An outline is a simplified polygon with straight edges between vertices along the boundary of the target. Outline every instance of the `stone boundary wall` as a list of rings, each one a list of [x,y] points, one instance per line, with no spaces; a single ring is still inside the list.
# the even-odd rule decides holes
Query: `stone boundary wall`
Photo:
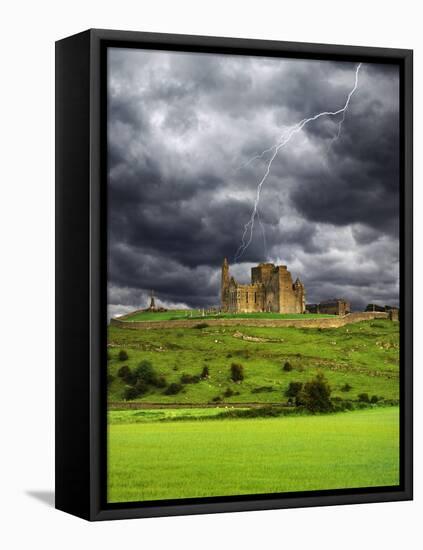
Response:
[[[330,318],[302,319],[217,319],[202,319],[163,321],[136,321],[132,322],[119,319],[111,319],[109,325],[131,330],[146,329],[191,328],[203,322],[210,326],[237,326],[241,325],[259,327],[269,327],[273,328],[282,327],[311,328],[336,328],[341,327],[347,324],[374,319],[388,319],[390,315],[386,312],[356,312],[341,317],[335,316]]]

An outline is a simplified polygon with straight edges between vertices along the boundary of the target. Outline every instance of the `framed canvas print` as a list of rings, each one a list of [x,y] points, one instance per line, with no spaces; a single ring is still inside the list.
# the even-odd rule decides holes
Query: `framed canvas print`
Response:
[[[89,30],[56,43],[56,348],[56,508],[92,520],[405,500],[412,499],[412,51],[402,50],[96,30]]]

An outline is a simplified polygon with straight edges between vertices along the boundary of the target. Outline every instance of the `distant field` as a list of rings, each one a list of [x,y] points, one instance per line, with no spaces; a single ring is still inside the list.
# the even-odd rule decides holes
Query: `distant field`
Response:
[[[203,320],[220,318],[237,319],[235,318],[244,319],[252,318],[269,319],[294,319],[298,318],[303,319],[308,319],[330,317],[334,317],[333,315],[317,314],[283,314],[270,312],[266,313],[259,312],[257,313],[241,313],[235,314],[225,313],[202,315],[202,310],[171,310],[164,312],[150,312],[146,311],[136,312],[124,316],[119,319],[132,322],[137,321],[155,321],[189,319],[196,319]]]
[[[135,401],[148,403],[177,404],[191,403],[201,405],[220,397],[223,403],[276,403],[286,399],[283,394],[291,381],[305,382],[322,370],[332,387],[332,397],[355,400],[363,392],[386,399],[399,399],[399,324],[386,320],[374,320],[349,325],[335,329],[303,329],[287,327],[267,328],[240,326],[179,329],[125,330],[113,326],[109,327],[108,370],[112,378],[109,387],[109,402],[121,402],[125,383],[116,375],[120,367],[125,364],[134,369],[142,359],[150,361],[158,374],[164,376],[167,383],[178,382],[183,374],[198,375],[206,365],[209,370],[209,378],[194,384],[185,384],[182,391],[175,395],[164,395],[164,389],[153,388]],[[240,384],[230,381],[230,367],[233,362],[243,364],[245,379]],[[129,357],[125,362],[117,360],[120,349],[126,350]],[[293,369],[289,372],[284,371],[283,366],[287,361]],[[224,393],[229,389],[235,393],[230,397],[225,397]],[[352,386],[348,392],[342,391],[345,384]]]
[[[124,417],[109,426],[108,501],[113,502],[232,495],[327,489],[398,485],[399,481],[399,412],[397,406],[327,415],[278,418],[274,419],[208,420],[177,422],[148,422],[138,423],[126,422]]]

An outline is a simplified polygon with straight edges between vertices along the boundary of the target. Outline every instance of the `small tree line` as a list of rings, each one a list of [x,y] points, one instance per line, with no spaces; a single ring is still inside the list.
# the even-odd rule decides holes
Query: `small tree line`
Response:
[[[155,389],[161,389],[165,395],[175,395],[183,391],[186,385],[198,383],[209,378],[209,366],[204,366],[198,374],[182,373],[178,381],[168,382],[163,375],[158,374],[150,361],[144,359],[133,370],[127,365],[120,366],[116,375],[124,382],[125,386],[121,397],[126,400],[133,400]],[[332,389],[324,374],[319,372],[311,379],[305,382],[299,381],[291,381],[283,395],[288,399],[285,404],[305,409],[313,413],[327,412],[354,407],[350,401],[345,401],[338,397],[331,398]],[[244,365],[234,362],[229,366],[229,380],[235,384],[241,384],[245,378]],[[233,387],[227,387],[223,393],[212,398],[211,402],[218,403],[228,398],[241,394]],[[366,393],[360,393],[357,400],[364,406],[368,404],[375,404],[383,398],[374,395],[370,396]],[[261,386],[252,389],[250,393],[260,393],[276,391],[272,386]],[[123,362],[128,360],[128,353],[124,350],[120,350],[117,356],[118,360]],[[294,369],[287,360],[282,366],[283,372],[290,372]],[[353,387],[347,383],[341,387],[341,392],[349,392]],[[109,374],[108,381],[113,383],[114,377]],[[173,370],[178,370],[176,366]],[[285,405],[281,402],[281,406]]]

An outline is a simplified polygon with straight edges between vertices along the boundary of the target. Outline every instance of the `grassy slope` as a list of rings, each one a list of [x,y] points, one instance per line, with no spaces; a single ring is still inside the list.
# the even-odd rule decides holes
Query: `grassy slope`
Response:
[[[212,314],[203,316],[201,310],[171,310],[164,312],[152,312],[144,311],[136,312],[123,316],[122,319],[128,321],[157,321],[183,319],[197,319],[202,321],[207,319],[226,318],[232,319],[235,318],[246,319],[250,318],[271,319],[307,319],[327,317],[333,317],[332,315],[318,314],[283,314],[270,312],[266,313],[261,312],[253,313],[240,313],[236,314],[226,313]]]
[[[109,502],[179,498],[356,487],[398,485],[398,407],[349,412],[331,415],[242,420],[235,420],[130,424],[113,424],[109,426]]]
[[[210,378],[197,384],[186,385],[183,393],[173,396],[163,395],[163,390],[152,390],[138,401],[159,403],[206,403],[229,387],[241,394],[225,399],[225,402],[278,402],[290,381],[304,381],[310,379],[318,370],[322,370],[330,381],[334,396],[356,399],[358,394],[365,392],[389,399],[398,399],[399,349],[399,325],[390,321],[378,320],[359,323],[336,329],[259,328],[242,326],[236,327],[210,327],[206,329],[128,330],[110,327],[109,332],[110,355],[109,372],[115,375],[120,366],[124,364],[134,367],[143,359],[150,360],[158,372],[166,377],[167,382],[177,382],[183,373],[199,374],[205,365],[209,366]],[[229,380],[229,371],[232,361],[244,365],[245,379],[240,385]],[[122,400],[123,382],[116,376],[109,389],[109,400],[118,401]],[[233,337],[237,330],[246,335],[273,340],[270,342],[253,342]],[[119,349],[126,349],[130,358],[123,363],[117,360]],[[252,393],[253,388],[272,385],[275,391],[260,393]],[[281,366],[288,360],[294,368],[291,372],[283,372]],[[353,386],[349,393],[339,391],[346,382]]]

